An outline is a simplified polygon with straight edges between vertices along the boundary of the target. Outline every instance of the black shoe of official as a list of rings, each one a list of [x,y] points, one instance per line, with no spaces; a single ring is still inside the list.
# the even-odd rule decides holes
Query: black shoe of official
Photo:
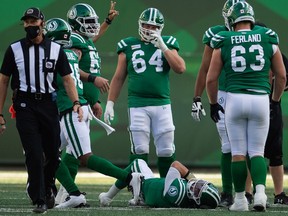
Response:
[[[47,208],[50,209],[54,208],[55,204],[55,197],[53,192],[49,192],[51,193],[46,194],[46,200]]]
[[[37,205],[33,210],[34,214],[35,213],[43,214],[47,212],[47,205],[45,204],[37,204]]]
[[[245,192],[245,196],[247,200],[249,205],[251,205],[253,202],[253,195],[251,193],[247,192]]]
[[[228,207],[232,205],[233,203],[233,198],[232,194],[227,194],[229,193],[222,192],[221,195],[220,204],[219,202],[219,207]]]
[[[283,192],[277,195],[274,195],[274,204],[279,204],[288,205],[288,196],[284,193],[286,192]]]

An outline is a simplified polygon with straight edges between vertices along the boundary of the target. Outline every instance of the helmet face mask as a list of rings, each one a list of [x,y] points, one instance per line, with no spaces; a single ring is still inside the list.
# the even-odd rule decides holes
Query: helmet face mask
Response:
[[[199,180],[189,181],[187,184],[187,195],[189,199],[194,200],[196,204],[202,208],[208,208],[212,209],[217,207],[220,201],[220,198],[219,193],[216,187],[211,183],[202,179],[197,179]]]
[[[246,2],[240,2],[238,3],[233,5],[229,10],[227,14],[227,17],[230,29],[234,30],[234,25],[239,22],[246,21],[248,21],[252,23],[253,24],[255,23],[254,12],[252,6]]]
[[[224,19],[225,25],[229,30],[231,30],[229,25],[228,16],[228,12],[231,7],[235,4],[239,2],[245,2],[245,0],[227,0],[224,5],[222,11],[222,15]]]
[[[72,29],[81,34],[89,38],[95,37],[95,36],[99,34],[100,28],[100,24],[98,21],[98,17],[95,11],[91,6],[87,4],[80,3],[71,7],[67,14],[67,19],[69,24],[71,25]]]
[[[161,35],[162,30],[164,27],[164,18],[162,14],[158,9],[154,8],[149,8],[145,10],[144,10],[141,14],[138,21],[139,27],[139,34],[142,39],[147,42],[149,42],[153,40],[155,38],[150,35],[156,32],[155,31],[149,28],[145,28],[144,24],[155,26],[158,30]]]
[[[44,34],[49,38],[55,42],[65,47],[69,47],[71,45],[71,41],[70,38],[72,30],[69,24],[64,20],[60,18],[53,18],[48,20],[47,19],[44,29]]]

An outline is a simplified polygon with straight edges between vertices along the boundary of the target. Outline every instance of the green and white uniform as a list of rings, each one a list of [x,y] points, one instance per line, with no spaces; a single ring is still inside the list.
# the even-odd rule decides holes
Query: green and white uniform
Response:
[[[263,156],[264,148],[269,125],[269,99],[268,95],[270,94],[269,71],[271,64],[271,59],[277,50],[277,46],[279,42],[277,34],[270,29],[261,27],[253,30],[244,30],[236,32],[231,32],[225,31],[219,33],[212,39],[211,44],[214,49],[221,49],[221,55],[224,69],[226,73],[226,88],[227,94],[225,112],[225,122],[231,145],[232,155],[242,155],[246,156],[247,151],[250,157],[257,155]]]
[[[131,37],[119,41],[117,51],[118,54],[122,52],[126,54],[128,78],[128,107],[134,107],[157,106],[169,104],[171,103],[170,98],[170,86],[169,75],[170,67],[161,50],[157,48],[151,43],[147,43],[137,38]],[[179,45],[175,37],[169,36],[162,36],[165,43],[170,49],[174,49],[179,50]]]
[[[65,89],[61,78],[57,76],[57,84],[59,88],[57,94],[57,104],[61,117],[60,126],[61,124],[61,149],[64,149],[66,146],[66,152],[73,155],[77,158],[82,155],[91,152],[90,137],[90,131],[89,127],[90,123],[89,117],[89,113],[87,100],[83,96],[83,84],[80,78],[78,60],[78,55],[73,51],[68,49],[64,49],[69,62],[70,67],[72,71],[71,75],[74,81],[75,85],[77,89],[79,100],[82,105],[83,115],[83,120],[79,123],[78,117],[78,113],[73,112],[73,104],[69,98]]]
[[[147,155],[139,158],[145,159],[149,152],[150,132],[152,132],[158,158],[159,171],[161,176],[165,176],[172,161],[174,161],[174,154],[175,150],[174,143],[174,132],[175,128],[173,121],[171,108],[169,75],[170,67],[161,50],[155,47],[152,43],[148,43],[134,37],[130,37],[122,40],[118,43],[117,54],[125,53],[127,65],[128,83],[129,130],[131,139],[131,153],[135,156],[131,156],[131,162],[140,155]],[[164,42],[169,49],[179,50],[179,45],[176,38],[172,36],[162,36]]]
[[[196,208],[198,207],[194,200],[190,200],[187,195],[187,191],[186,187],[187,183],[187,180],[183,179],[180,174],[178,170],[172,167],[171,166],[165,178],[159,178],[155,177],[152,171],[144,160],[138,159],[133,161],[133,162],[130,166],[130,171],[135,172],[139,172],[143,174],[144,178],[141,190],[145,204],[150,207],[165,208],[173,207],[188,208]]]
[[[256,30],[250,31],[228,32],[222,32],[215,36],[211,43],[212,47],[217,48],[221,48],[222,58],[224,63],[223,67],[226,72],[226,92],[253,94],[270,94],[269,72],[271,64],[270,60],[275,52],[273,44],[278,45],[279,41],[276,33],[270,29],[266,28],[257,28]]]
[[[79,62],[79,68],[85,72],[90,73],[96,76],[100,76],[101,75],[100,71],[101,67],[101,60],[99,56],[98,52],[92,40],[92,39],[82,36],[74,32],[71,35],[72,44],[71,46],[78,49],[82,51],[82,56]],[[93,83],[85,82],[83,84],[84,93],[84,97],[88,100],[89,104],[93,105],[98,101],[99,95],[99,89],[95,87]]]

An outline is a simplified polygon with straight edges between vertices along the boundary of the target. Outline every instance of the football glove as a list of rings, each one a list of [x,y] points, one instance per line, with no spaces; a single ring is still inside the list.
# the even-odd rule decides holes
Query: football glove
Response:
[[[204,109],[201,101],[201,97],[194,97],[193,99],[192,108],[191,115],[195,121],[200,121],[201,119],[201,115],[206,116],[206,113]]]
[[[157,29],[150,35],[153,37],[154,37],[156,38],[152,40],[151,43],[155,45],[154,46],[160,49],[163,53],[167,50],[168,50],[168,48],[164,42],[161,35],[161,31],[158,29]]]
[[[111,125],[110,121],[113,121],[114,119],[114,102],[109,100],[108,99],[106,106],[104,116],[104,120],[107,124]]]
[[[224,110],[222,106],[218,103],[214,104],[210,104],[210,116],[215,123],[216,123],[221,119],[219,115],[219,111],[221,111],[224,115]]]

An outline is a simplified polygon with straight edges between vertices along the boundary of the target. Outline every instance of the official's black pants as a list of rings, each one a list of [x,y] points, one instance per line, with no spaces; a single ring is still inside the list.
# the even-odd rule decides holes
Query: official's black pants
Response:
[[[29,182],[28,193],[34,204],[40,204],[45,202],[45,196],[49,194],[54,183],[55,179],[55,173],[59,163],[60,130],[58,110],[55,99],[52,102],[52,98],[46,98],[42,99],[30,97],[22,97],[21,95],[14,98],[14,106],[16,113],[16,124],[25,153],[27,172],[28,170]]]

